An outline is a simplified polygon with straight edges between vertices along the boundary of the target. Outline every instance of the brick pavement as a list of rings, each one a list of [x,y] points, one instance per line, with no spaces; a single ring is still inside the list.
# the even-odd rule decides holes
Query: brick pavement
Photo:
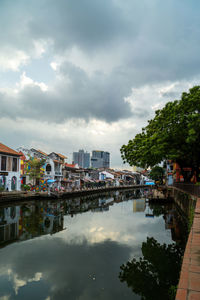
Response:
[[[184,255],[181,272],[176,296],[176,300],[200,300],[200,198],[198,198],[197,201],[195,210],[193,223],[188,239]]]

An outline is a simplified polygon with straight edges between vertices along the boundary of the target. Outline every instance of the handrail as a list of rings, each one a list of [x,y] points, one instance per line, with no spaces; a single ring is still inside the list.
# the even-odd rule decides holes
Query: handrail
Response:
[[[200,197],[200,185],[196,185],[191,183],[174,183],[173,186],[183,191],[195,196]]]

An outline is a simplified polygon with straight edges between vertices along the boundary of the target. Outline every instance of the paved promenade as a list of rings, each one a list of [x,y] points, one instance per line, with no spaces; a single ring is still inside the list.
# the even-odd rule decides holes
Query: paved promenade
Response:
[[[182,266],[180,278],[177,292],[176,296],[176,300],[200,300],[200,198],[198,198],[195,210],[193,225],[191,229],[187,243]]]

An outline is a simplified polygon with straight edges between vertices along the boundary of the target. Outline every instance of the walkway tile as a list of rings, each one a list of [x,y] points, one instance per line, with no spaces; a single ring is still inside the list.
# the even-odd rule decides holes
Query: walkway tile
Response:
[[[199,291],[200,293],[200,277],[198,273],[190,273],[189,276],[189,289],[195,291]]]
[[[190,265],[189,270],[190,272],[199,273],[200,273],[200,266],[194,265]]]
[[[188,239],[184,255],[182,266],[179,283],[176,296],[176,300],[200,300],[200,198],[199,198],[196,205],[193,224]]]
[[[186,300],[187,298],[187,290],[185,289],[178,289],[177,292],[176,296],[176,300]]]
[[[200,294],[197,292],[192,292],[194,291],[190,292],[189,293],[189,298],[187,299],[192,300],[200,300]]]

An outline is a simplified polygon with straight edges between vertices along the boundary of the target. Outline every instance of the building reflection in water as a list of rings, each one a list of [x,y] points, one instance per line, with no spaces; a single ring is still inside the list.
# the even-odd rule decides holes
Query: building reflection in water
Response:
[[[187,239],[187,234],[185,234],[187,231],[187,221],[183,216],[183,215],[179,213],[176,207],[175,203],[167,203],[163,205],[157,204],[153,203],[155,204],[149,204],[149,207],[153,216],[158,217],[162,215],[165,222],[165,229],[171,231],[171,237],[174,242],[183,243],[184,245]]]
[[[57,202],[49,201],[38,201],[31,204],[24,204],[20,206],[0,207],[0,246],[3,247],[10,243],[17,241],[21,241],[34,238],[42,235],[51,234],[64,230],[64,215],[69,215],[72,217],[77,214],[84,213],[88,211],[97,212],[101,212],[108,211],[113,204],[131,200],[133,203],[133,213],[144,212],[146,217],[152,216],[151,217],[163,215],[165,222],[165,228],[171,230],[172,239],[176,241],[180,240],[183,226],[172,204],[166,205],[165,206],[146,203],[145,198],[146,190],[139,189],[137,190],[132,190],[124,192],[119,191],[112,193],[107,193],[103,195],[91,195],[84,197],[69,199]]]
[[[0,245],[1,247],[13,242],[21,240],[21,241],[33,238],[41,235],[48,234],[52,234],[57,232],[63,230],[63,206],[59,203],[39,202],[34,205],[28,205],[5,207],[0,207]]]
[[[144,212],[146,207],[145,199],[140,199],[136,200],[133,200],[133,211],[134,213],[139,212]]]

